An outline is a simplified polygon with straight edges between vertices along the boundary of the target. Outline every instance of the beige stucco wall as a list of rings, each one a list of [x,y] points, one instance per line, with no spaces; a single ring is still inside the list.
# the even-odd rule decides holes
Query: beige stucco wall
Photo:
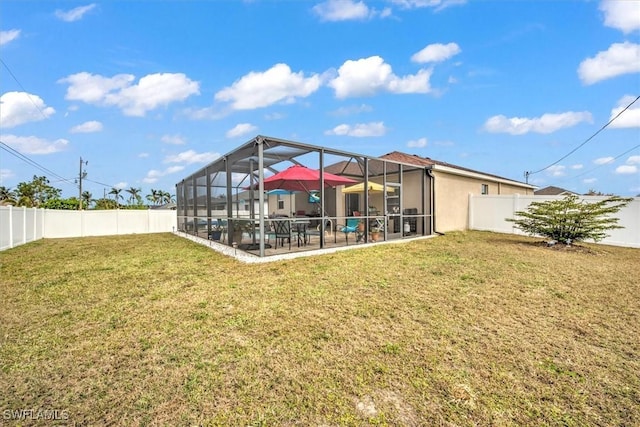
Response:
[[[439,232],[444,232],[456,230],[464,230],[468,228],[469,206],[469,194],[480,195],[482,190],[482,184],[488,184],[489,195],[509,195],[514,194],[529,195],[533,194],[533,189],[515,184],[510,184],[486,178],[462,176],[434,170],[433,174],[435,178],[435,229]]]

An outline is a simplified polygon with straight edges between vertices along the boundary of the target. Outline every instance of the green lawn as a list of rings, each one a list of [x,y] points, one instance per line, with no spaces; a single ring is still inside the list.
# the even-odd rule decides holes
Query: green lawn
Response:
[[[357,250],[249,266],[171,234],[38,241],[0,253],[2,308],[0,312],[0,418],[6,423],[10,409],[63,410],[69,424],[288,426],[436,425],[487,426],[556,425],[561,426],[640,425],[640,249],[587,245],[578,251],[552,250],[535,244],[536,239],[480,232],[467,232],[398,244],[363,247]]]

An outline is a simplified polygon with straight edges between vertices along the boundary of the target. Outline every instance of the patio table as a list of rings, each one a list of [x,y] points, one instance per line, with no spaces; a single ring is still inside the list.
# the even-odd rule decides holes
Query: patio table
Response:
[[[302,245],[306,246],[308,242],[307,230],[310,224],[310,219],[298,219],[292,221],[292,229],[297,234],[298,247]]]

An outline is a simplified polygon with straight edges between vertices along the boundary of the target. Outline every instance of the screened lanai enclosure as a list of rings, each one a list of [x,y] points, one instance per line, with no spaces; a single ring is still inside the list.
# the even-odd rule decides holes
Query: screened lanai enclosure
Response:
[[[423,167],[291,141],[263,136],[257,136],[235,150],[225,155],[184,179],[176,185],[177,209],[177,229],[182,232],[218,242],[261,257],[298,251],[307,251],[339,246],[356,245],[427,235],[433,233],[433,185],[429,170]]]

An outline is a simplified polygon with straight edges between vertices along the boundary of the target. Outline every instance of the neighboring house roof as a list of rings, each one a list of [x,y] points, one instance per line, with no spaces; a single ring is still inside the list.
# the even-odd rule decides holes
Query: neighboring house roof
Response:
[[[575,193],[570,191],[559,187],[552,186],[548,186],[541,189],[534,191],[534,195],[562,195],[577,194]]]
[[[174,210],[177,208],[177,204],[173,202],[169,203],[167,203],[160,205],[152,205],[151,204],[150,209],[167,209]]]
[[[421,157],[417,155],[413,155],[396,151],[380,156],[380,158],[427,167],[434,170],[439,171],[462,175],[471,176],[478,178],[490,179],[496,181],[506,182],[512,184],[533,189],[535,186],[525,183],[496,175],[478,171],[441,161],[432,159],[427,157]]]

